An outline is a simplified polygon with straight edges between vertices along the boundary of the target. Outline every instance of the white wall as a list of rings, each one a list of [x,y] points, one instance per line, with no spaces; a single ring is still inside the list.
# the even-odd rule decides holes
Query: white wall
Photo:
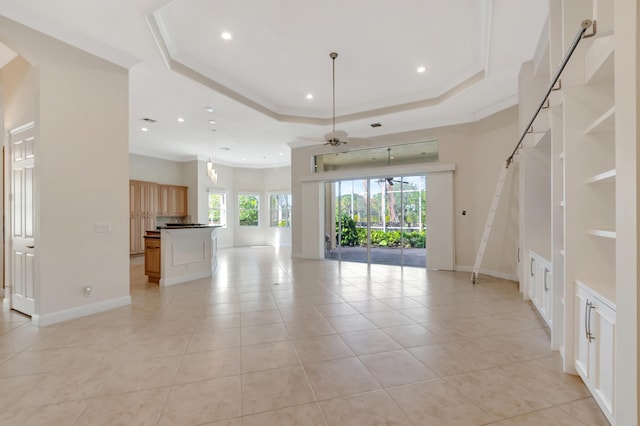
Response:
[[[439,143],[439,163],[455,163],[454,182],[454,211],[456,267],[464,270],[472,267],[500,171],[517,140],[518,112],[515,106],[474,123],[387,135],[370,139],[371,146],[381,146],[437,139]],[[503,201],[499,207],[496,223],[482,267],[500,276],[515,278],[516,270],[518,229],[517,202],[517,185],[512,185],[516,173],[510,171]],[[303,226],[315,226],[306,222],[302,223],[301,209],[302,191],[301,177],[311,174],[312,159],[314,155],[331,152],[333,148],[323,145],[292,149],[292,190],[293,196],[292,255],[302,257],[303,253],[316,252],[305,247],[307,243],[303,238]],[[354,143],[349,148],[353,150],[359,147]],[[463,209],[468,213],[464,216],[460,215]]]
[[[5,116],[5,131],[34,119],[37,127],[35,201],[37,211],[35,249],[37,262],[35,274],[36,316],[45,324],[119,305],[129,303],[129,265],[128,174],[122,171],[128,169],[128,74],[126,70],[36,32],[0,16],[0,40],[32,61],[32,67],[26,69],[24,61],[12,62],[2,70]],[[95,233],[95,223],[111,223],[111,233]],[[82,289],[86,284],[93,287],[92,297],[85,297]]]

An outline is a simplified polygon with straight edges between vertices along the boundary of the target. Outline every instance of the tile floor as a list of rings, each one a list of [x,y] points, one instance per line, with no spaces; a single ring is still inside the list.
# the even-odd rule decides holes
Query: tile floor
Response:
[[[608,424],[579,378],[561,373],[559,355],[549,349],[549,334],[529,303],[522,300],[515,283],[484,278],[473,288],[468,274],[350,263],[292,260],[289,251],[265,247],[221,250],[216,277],[164,288],[146,282],[141,257],[131,260],[131,306],[39,329],[17,313],[2,312],[0,323],[0,424],[5,425],[277,425],[604,425]]]

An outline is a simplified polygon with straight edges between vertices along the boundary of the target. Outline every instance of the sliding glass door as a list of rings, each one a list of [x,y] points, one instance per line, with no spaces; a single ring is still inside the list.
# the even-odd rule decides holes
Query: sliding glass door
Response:
[[[404,176],[402,177],[385,177],[339,181],[327,184],[328,204],[326,216],[333,218],[326,223],[326,258],[359,262],[426,267],[425,227],[426,209],[426,181],[424,176]]]

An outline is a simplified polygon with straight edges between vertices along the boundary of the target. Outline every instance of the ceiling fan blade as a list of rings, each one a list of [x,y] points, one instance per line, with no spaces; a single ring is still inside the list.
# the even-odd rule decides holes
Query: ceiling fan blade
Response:
[[[324,135],[325,142],[326,141],[334,140],[338,140],[344,143],[349,142],[348,135],[345,131],[339,130],[335,130]]]
[[[297,138],[298,140],[302,140],[312,142],[322,143],[325,142],[325,139],[317,137],[298,136]]]

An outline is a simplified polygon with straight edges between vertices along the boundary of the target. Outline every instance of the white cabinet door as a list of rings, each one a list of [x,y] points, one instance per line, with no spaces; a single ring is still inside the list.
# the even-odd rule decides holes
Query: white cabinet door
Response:
[[[529,258],[529,262],[528,285],[528,295],[532,302],[537,305],[536,301],[537,297],[537,289],[536,274],[538,265],[537,264],[536,259],[530,252]]]
[[[538,255],[530,250],[529,257],[528,292],[529,297],[549,327],[551,327],[552,300],[550,263]]]
[[[550,270],[546,266],[542,266],[540,293],[541,305],[541,313],[543,317],[546,321],[550,328],[552,325],[552,279]]]
[[[616,315],[613,304],[582,285],[578,285],[576,291],[576,324],[575,367],[609,421],[615,425],[614,389],[615,385],[615,357]]]
[[[575,368],[586,384],[590,379],[589,373],[590,355],[590,345],[588,337],[588,312],[587,314],[589,300],[588,299],[588,294],[582,289],[578,287],[576,294],[575,324],[576,330],[575,359]]]
[[[592,344],[595,350],[595,355],[597,362],[593,376],[595,396],[599,401],[601,406],[610,419],[614,412],[613,400],[614,402],[614,384],[615,368],[614,357],[616,320],[615,311],[601,301],[596,298],[593,302],[592,315]]]

